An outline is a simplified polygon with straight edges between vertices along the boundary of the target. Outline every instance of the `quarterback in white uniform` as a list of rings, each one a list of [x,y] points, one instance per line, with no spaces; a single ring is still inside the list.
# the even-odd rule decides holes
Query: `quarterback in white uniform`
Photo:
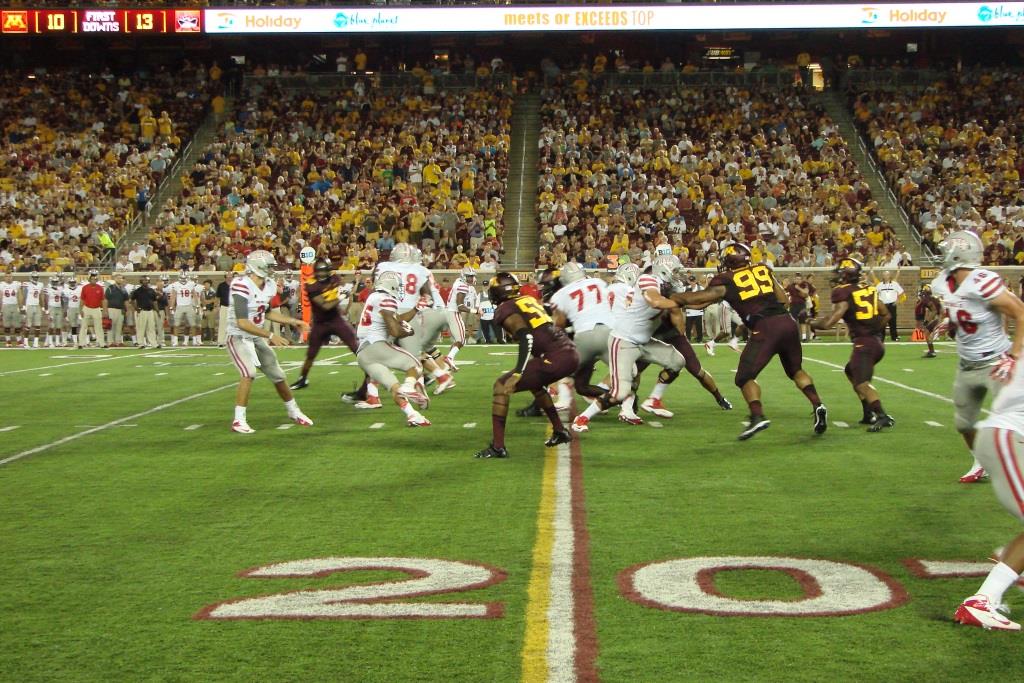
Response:
[[[364,304],[356,334],[358,342],[356,357],[360,367],[376,383],[388,389],[396,405],[405,413],[409,427],[431,426],[430,422],[412,407],[412,401],[425,408],[428,403],[419,381],[422,371],[418,357],[391,342],[414,334],[413,330],[400,312],[400,300],[404,284],[400,274],[388,269],[376,278],[372,291]],[[400,383],[392,370],[402,370],[405,374],[404,382]],[[413,308],[403,314],[410,317]]]
[[[448,326],[452,339],[452,344],[444,359],[446,365],[453,371],[457,371],[455,360],[456,355],[466,343],[467,338],[465,321],[464,316],[475,310],[477,303],[477,294],[475,286],[476,274],[474,269],[467,266],[462,271],[460,276],[452,286],[446,306]]]
[[[189,345],[190,338],[194,345],[201,345],[199,305],[201,297],[202,287],[198,285],[191,279],[186,271],[182,271],[179,275],[179,281],[168,287],[169,303],[172,313],[172,325],[171,346],[177,346],[179,332],[183,338],[183,345]]]
[[[285,404],[288,416],[294,422],[302,426],[313,426],[312,421],[302,413],[293,397],[285,376],[271,347],[289,345],[288,340],[270,332],[263,325],[268,320],[309,331],[308,325],[300,320],[270,312],[270,303],[276,293],[276,284],[273,278],[276,261],[272,253],[264,250],[256,250],[247,255],[245,276],[232,280],[230,288],[232,314],[229,318],[226,343],[227,349],[241,376],[236,397],[235,414],[231,429],[237,433],[249,434],[255,431],[248,425],[246,413],[251,389],[258,367],[272,383]]]
[[[974,449],[976,426],[986,394],[997,394],[1001,386],[999,375],[1002,364],[1015,360],[1024,342],[1024,303],[1005,287],[999,274],[980,267],[984,249],[980,238],[971,231],[953,232],[941,245],[944,269],[931,283],[933,294],[940,300],[947,318],[944,324],[955,333],[959,363],[953,390],[956,430],[961,433],[968,447]],[[963,483],[976,483],[988,475],[976,457],[970,470],[959,479]],[[1007,337],[1003,322],[1004,317],[1016,320],[1016,332],[1013,342]]]

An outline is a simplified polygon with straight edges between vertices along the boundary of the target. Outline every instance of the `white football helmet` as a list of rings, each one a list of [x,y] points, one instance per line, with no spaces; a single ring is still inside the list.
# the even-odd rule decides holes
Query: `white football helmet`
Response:
[[[412,251],[413,247],[407,243],[402,242],[395,245],[390,254],[390,261],[398,263],[412,263]]]
[[[273,254],[265,250],[257,250],[250,253],[246,259],[246,267],[247,271],[257,276],[265,279],[272,276],[277,266],[276,260]]]
[[[561,269],[559,279],[562,285],[567,285],[585,278],[586,274],[582,266],[575,262],[567,262]]]
[[[403,284],[400,274],[394,271],[386,271],[378,276],[374,284],[374,291],[384,292],[393,296],[400,296],[403,289]]]
[[[679,259],[673,255],[665,255],[656,257],[652,263],[652,274],[664,282],[669,283],[677,279],[677,273],[681,266]]]
[[[467,266],[462,269],[461,274],[462,279],[468,282],[471,280],[475,280],[476,272],[471,266]]]
[[[422,250],[412,245],[411,250],[410,262],[409,260],[408,263],[418,265],[423,265],[423,255]]]
[[[944,269],[948,271],[964,268],[975,268],[981,265],[984,253],[984,246],[979,236],[971,231],[961,230],[952,233],[938,245],[942,255]]]
[[[641,270],[638,265],[631,263],[627,263],[619,266],[616,270],[614,281],[621,282],[631,286],[635,285],[641,274]]]

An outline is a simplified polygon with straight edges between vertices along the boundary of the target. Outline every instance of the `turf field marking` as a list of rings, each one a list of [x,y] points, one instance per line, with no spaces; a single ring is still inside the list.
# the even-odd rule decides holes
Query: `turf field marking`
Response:
[[[192,424],[194,425],[189,425],[185,427],[184,428],[185,431],[193,431],[199,429],[204,425],[200,424]]]
[[[933,427],[943,427],[943,425],[942,424],[935,421],[928,420],[928,421],[923,422],[927,425]]]
[[[915,371],[913,369],[909,368],[903,368],[904,373],[905,372],[912,373]]]
[[[659,421],[647,421],[646,424],[653,428],[662,428],[664,424]]]
[[[335,375],[338,374],[338,371],[331,371],[327,374],[331,375]]]
[[[463,425],[463,428],[468,429],[472,429],[476,427],[476,423],[474,422],[468,422]]]
[[[43,445],[29,449],[0,460],[0,466],[25,458],[92,434],[127,423],[134,420],[174,407],[183,403],[204,397],[237,386],[235,382],[168,402],[128,416],[114,420],[105,424],[82,431]]]
[[[213,374],[215,375],[213,376],[221,376],[225,374],[224,372],[218,372]]]
[[[840,428],[848,428],[849,424],[843,421],[833,421],[833,425]]]
[[[53,373],[42,373],[38,376],[41,377],[47,377],[52,376]]]
[[[377,422],[372,424],[368,427],[369,429],[378,430],[384,427],[385,423],[381,422]]]
[[[156,375],[154,376],[164,376],[169,374],[166,372],[159,372],[154,374]]]
[[[889,384],[922,395],[937,399],[953,405],[954,401],[949,397],[908,385],[875,375],[872,380]],[[830,367],[838,369],[840,372],[844,367],[830,362],[814,358],[804,355],[804,359]]]
[[[21,426],[19,425],[12,425],[14,426],[9,426],[1,428],[0,427],[0,432],[5,432],[12,431],[19,428]]]
[[[140,356],[143,353],[134,353],[129,354],[106,356],[99,358],[92,358],[88,360],[84,360],[26,369],[11,370],[0,372],[0,376],[4,376],[21,373],[52,369],[82,364],[102,362],[107,361]],[[81,357],[79,356],[62,356],[68,358]],[[52,358],[59,358],[57,355]]]
[[[108,376],[111,373],[104,372],[100,372],[102,373],[98,373],[97,376],[100,377]]]
[[[286,430],[290,429],[295,426],[294,423],[286,423],[278,426],[276,429],[281,430]]]

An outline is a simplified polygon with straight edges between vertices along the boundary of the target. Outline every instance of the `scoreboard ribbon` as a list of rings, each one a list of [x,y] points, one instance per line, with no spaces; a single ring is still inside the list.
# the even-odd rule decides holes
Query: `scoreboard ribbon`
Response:
[[[201,10],[195,9],[51,9],[27,10],[0,10],[0,33],[9,34],[53,35],[58,34],[201,34],[203,30],[203,15]]]

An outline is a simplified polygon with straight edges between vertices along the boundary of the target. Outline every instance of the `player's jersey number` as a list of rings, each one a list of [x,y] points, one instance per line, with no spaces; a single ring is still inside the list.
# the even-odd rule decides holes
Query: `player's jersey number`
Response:
[[[419,291],[418,282],[418,277],[414,274],[411,273],[406,276],[405,291],[408,294],[414,294]]]
[[[586,302],[587,292],[593,292],[596,298],[595,304],[599,306],[602,302],[602,296],[600,287],[594,283],[587,285],[585,292],[583,288],[574,290],[569,293],[570,297],[577,303],[577,311],[582,312]]]
[[[360,325],[364,327],[368,327],[372,325],[371,314],[373,310],[373,305],[367,305],[364,309],[362,317],[360,323]]]
[[[878,315],[878,306],[876,289],[873,285],[853,291],[852,296],[855,306],[855,318],[858,320],[870,320],[874,318]]]
[[[754,297],[774,293],[774,281],[768,268],[763,265],[756,265],[733,272],[733,282],[737,289],[738,296],[742,302]]]
[[[951,311],[947,308],[947,315],[951,323],[957,326],[958,330],[968,335],[976,333],[978,329],[978,324],[972,320],[970,313],[966,310],[960,309],[956,310],[955,321]]]
[[[553,323],[552,319],[536,301],[529,297],[523,297],[515,300],[515,304],[526,320],[533,329],[537,328],[544,324]]]

